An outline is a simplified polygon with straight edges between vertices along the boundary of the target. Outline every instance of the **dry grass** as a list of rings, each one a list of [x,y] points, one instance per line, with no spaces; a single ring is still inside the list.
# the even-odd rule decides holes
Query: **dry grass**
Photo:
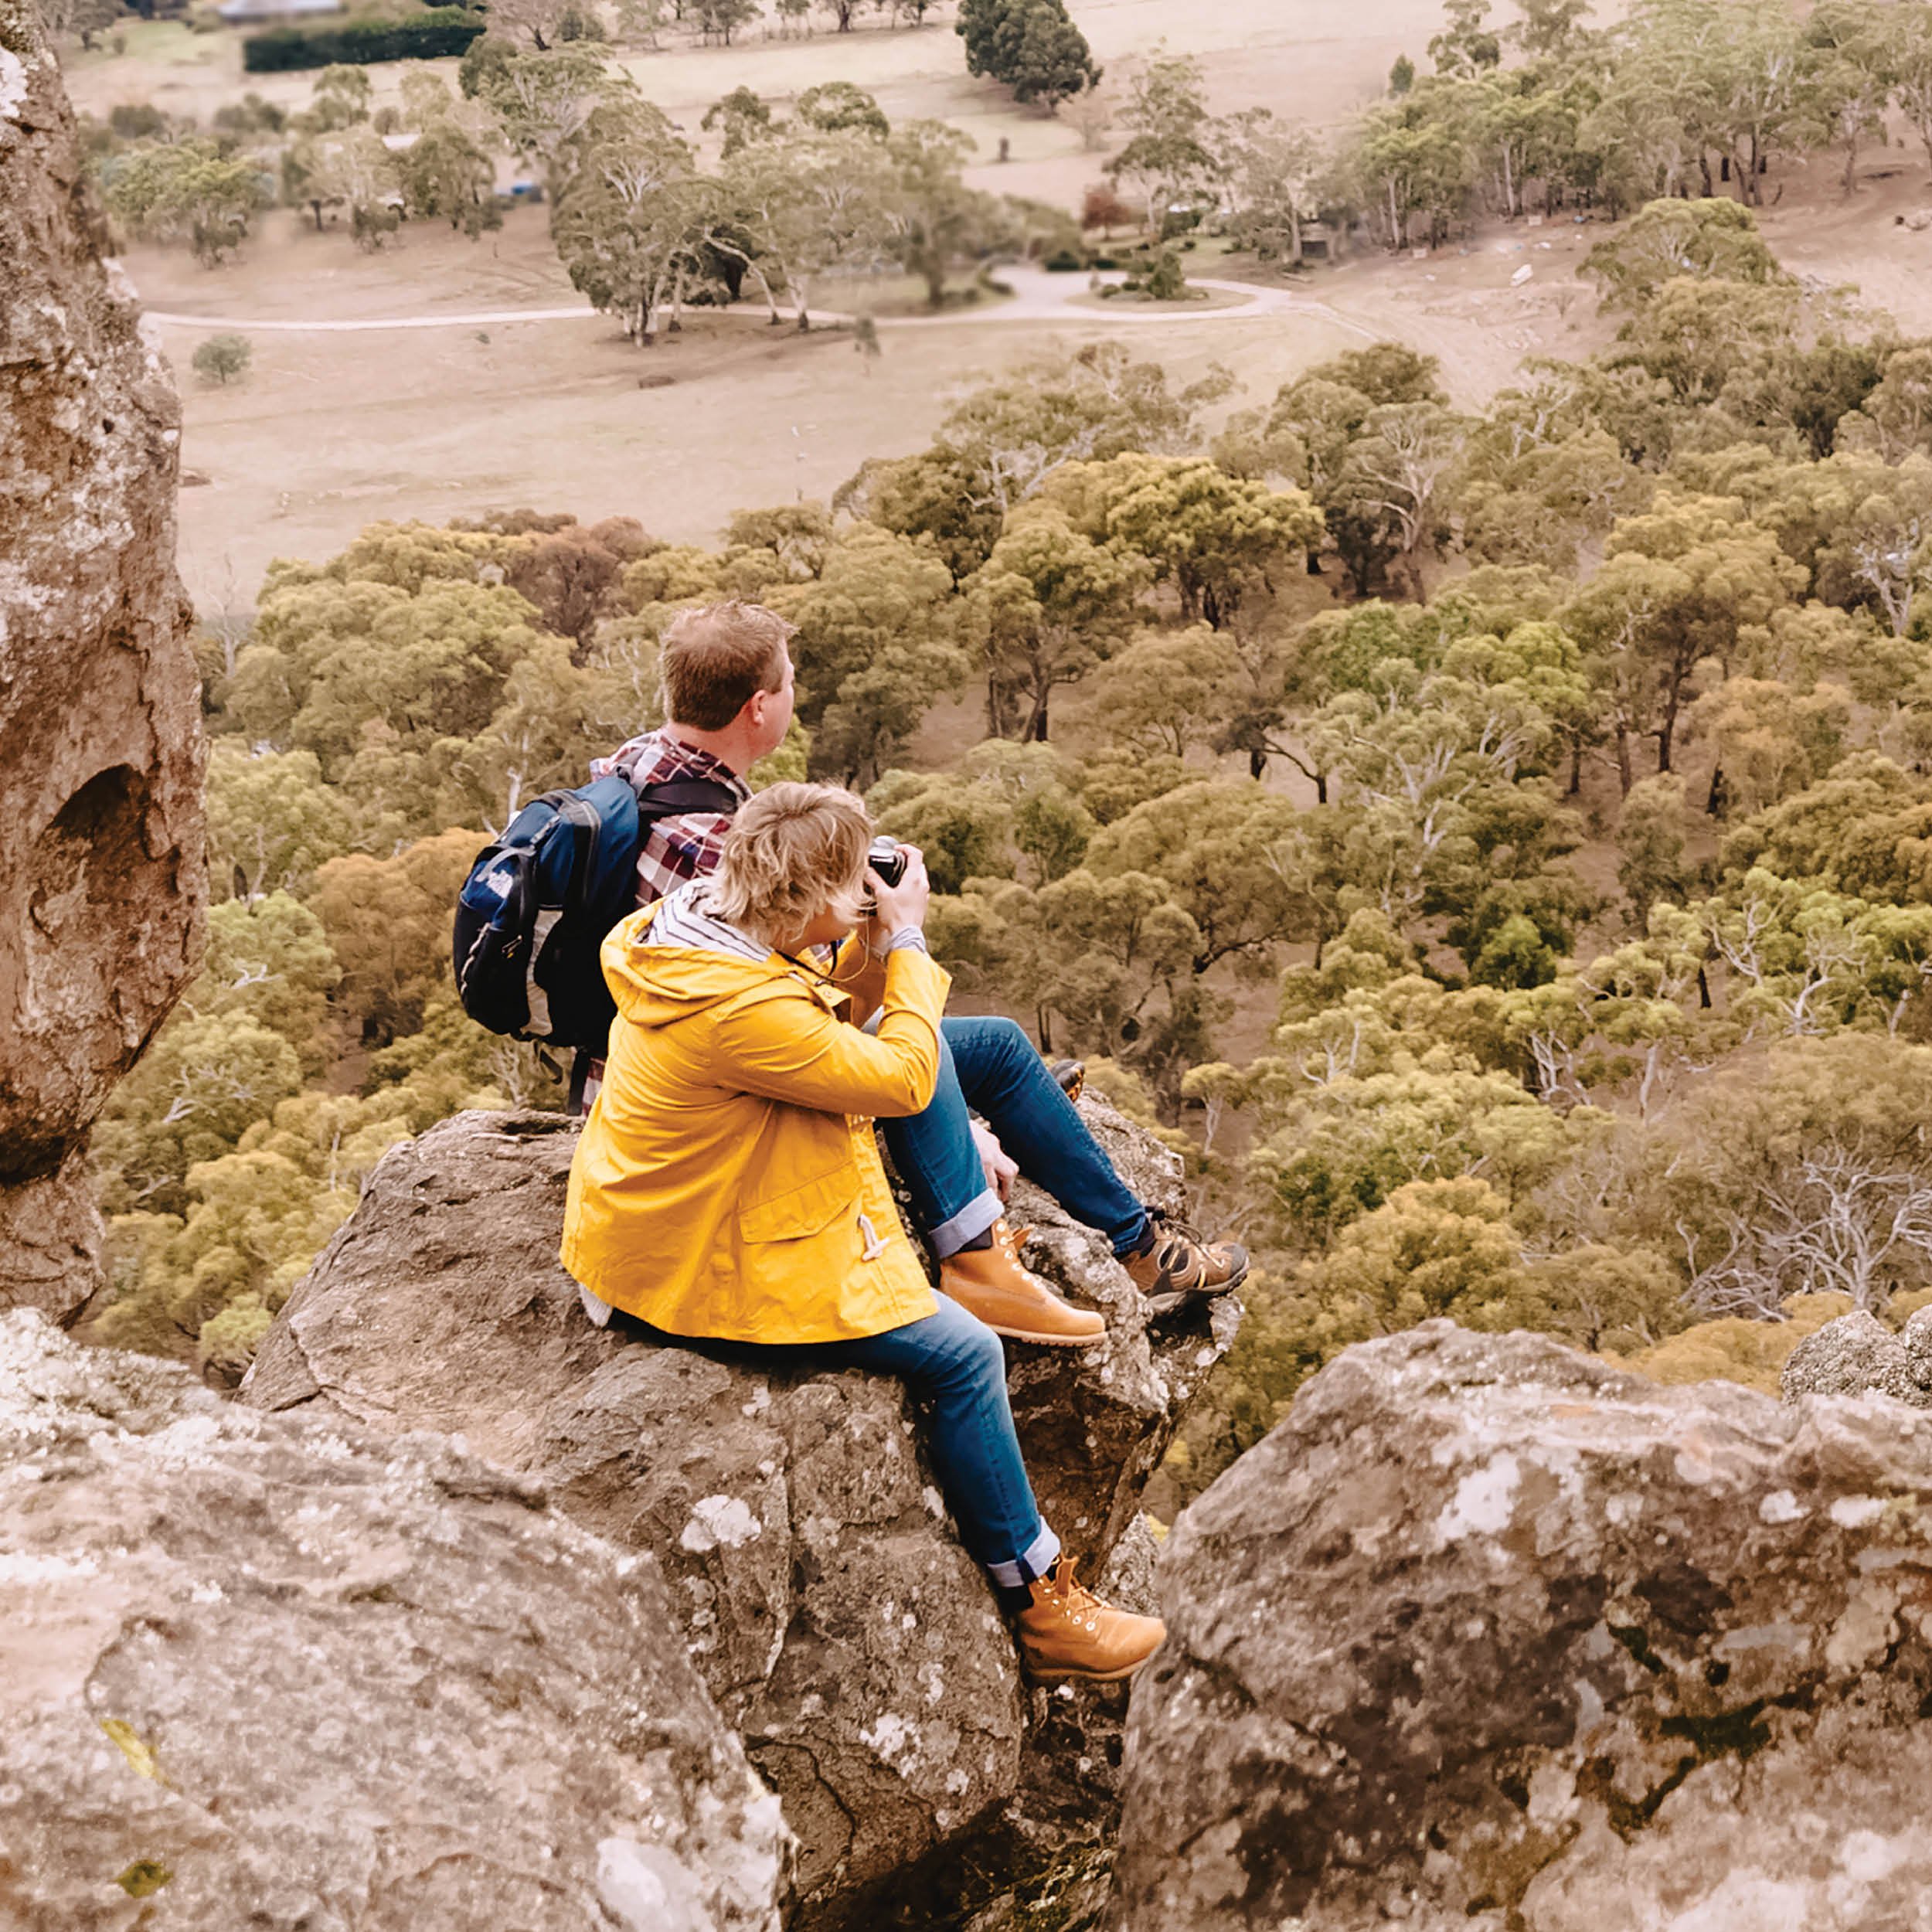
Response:
[[[1103,303],[1090,317],[984,325],[969,318],[886,335],[882,359],[860,358],[846,337],[770,331],[752,317],[703,318],[653,351],[633,349],[600,319],[342,335],[254,333],[255,364],[245,383],[210,389],[185,373],[201,327],[157,324],[162,344],[185,379],[186,466],[207,479],[182,497],[182,567],[203,606],[248,601],[270,556],[328,554],[375,517],[441,516],[512,502],[636,515],[670,539],[706,540],[733,508],[828,494],[866,457],[918,447],[963,383],[1109,326]],[[1607,336],[1573,271],[1594,232],[1561,224],[1494,235],[1424,261],[1362,258],[1311,277],[1307,290],[1337,318],[1216,316],[1219,301],[1188,305],[1121,336],[1185,383],[1218,361],[1233,369],[1247,402],[1371,332],[1437,354],[1453,396],[1472,406],[1514,378],[1525,355],[1587,354]],[[340,320],[577,304],[536,210],[478,243],[420,226],[378,256],[359,256],[339,230],[317,236],[287,214],[270,216],[238,263],[211,274],[178,251],[136,250],[128,264],[150,307],[211,318]],[[781,102],[818,81],[848,77],[874,90],[890,115],[944,117],[979,141],[982,184],[1073,206],[1102,163],[1065,121],[1014,107],[999,89],[970,79],[949,19],[923,28],[624,56],[641,87],[695,132],[705,104],[741,82]],[[1288,117],[1332,122],[1375,94],[1396,53],[1420,54],[1440,15],[1436,0],[1225,0],[1208,9],[1168,0],[1073,0],[1073,10],[1104,62],[1115,66],[1165,39],[1200,58],[1217,108],[1265,103]],[[1792,267],[1831,281],[1858,281],[1908,329],[1932,330],[1932,234],[1896,224],[1927,201],[1924,158],[1916,148],[1875,155],[1865,191],[1842,204],[1829,161],[1787,179],[1765,230]],[[203,117],[250,86],[291,106],[307,100],[308,76],[243,77],[237,38],[132,22],[124,56],[75,56],[70,81],[84,107],[142,99]],[[900,310],[911,288],[845,285],[816,292],[827,306]],[[1191,274],[1243,274],[1208,250],[1188,258]],[[401,68],[372,70],[380,94],[396,90]],[[1509,278],[1526,261],[1537,272],[1522,290]]]
[[[509,504],[570,509],[587,519],[621,512],[671,540],[709,541],[734,509],[828,495],[869,456],[910,451],[929,439],[950,397],[976,376],[1084,336],[1080,323],[978,323],[968,316],[884,335],[882,356],[865,358],[843,332],[772,330],[755,315],[699,314],[654,349],[634,349],[605,319],[347,334],[253,333],[254,362],[245,383],[209,389],[185,372],[202,328],[156,324],[163,347],[185,379],[185,466],[208,480],[182,497],[182,567],[203,608],[250,601],[267,562],[276,556],[324,556],[378,517],[447,517]],[[577,300],[551,253],[541,211],[514,211],[502,234],[473,245],[443,231],[415,229],[393,255],[359,257],[344,236],[300,230],[292,216],[277,216],[233,268],[203,272],[179,251],[139,250],[129,265],[151,305],[215,316],[338,318],[569,304]],[[1133,352],[1161,359],[1178,383],[1195,379],[1217,359],[1237,369],[1251,396],[1265,396],[1300,369],[1361,339],[1321,320],[1209,321],[1179,315],[1132,332]]]

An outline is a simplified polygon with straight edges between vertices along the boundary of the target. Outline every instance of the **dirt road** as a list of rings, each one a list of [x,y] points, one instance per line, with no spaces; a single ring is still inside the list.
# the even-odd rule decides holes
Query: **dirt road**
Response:
[[[1068,321],[1085,328],[1192,321],[1233,322],[1286,315],[1315,317],[1373,340],[1377,332],[1339,314],[1328,305],[1284,290],[1220,279],[1201,278],[1190,285],[1228,298],[1224,306],[1199,307],[1189,303],[1136,304],[1123,299],[1107,306],[1089,303],[1090,283],[1087,277],[1015,266],[1001,269],[998,279],[1013,292],[1010,299],[981,308],[917,316],[880,316],[874,320],[881,330]],[[202,331],[338,333],[457,327],[473,328],[522,324],[589,320],[596,313],[588,305],[349,318],[266,318],[149,311],[151,321]],[[814,310],[811,319],[827,325],[849,325],[859,318],[851,312]],[[747,302],[720,314],[765,321],[765,308]],[[1118,274],[1100,276],[1101,283],[1117,284],[1124,277]]]

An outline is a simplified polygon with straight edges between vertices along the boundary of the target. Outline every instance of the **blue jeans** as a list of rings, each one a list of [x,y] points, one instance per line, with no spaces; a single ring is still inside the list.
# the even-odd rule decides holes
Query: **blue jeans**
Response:
[[[1039,1517],[1012,1420],[1001,1338],[961,1305],[941,1294],[937,1314],[876,1335],[848,1341],[807,1344],[765,1344],[687,1338],[668,1334],[627,1315],[613,1318],[628,1333],[663,1345],[688,1346],[719,1359],[777,1372],[807,1373],[854,1368],[898,1376],[933,1411],[929,1449],[940,1485],[968,1550],[1000,1586],[1017,1587],[1046,1573],[1060,1551],[1058,1539]]]
[[[988,1187],[970,1129],[970,1113],[981,1114],[1023,1174],[1053,1196],[1073,1218],[1107,1235],[1117,1256],[1131,1251],[1147,1229],[1147,1210],[1124,1185],[1022,1029],[1001,1018],[947,1018],[942,1022],[940,1066],[934,1100],[921,1114],[879,1123],[894,1165],[912,1192],[916,1215],[934,1253],[944,1258],[991,1227],[1002,1213],[998,1196]]]

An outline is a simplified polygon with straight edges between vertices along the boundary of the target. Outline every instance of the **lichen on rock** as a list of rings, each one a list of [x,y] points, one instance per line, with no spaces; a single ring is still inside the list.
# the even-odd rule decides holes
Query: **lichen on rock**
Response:
[[[384,1439],[330,1413],[272,1417],[219,1400],[178,1366],[72,1344],[33,1310],[0,1315],[0,1923],[28,1932],[304,1927],[312,1932],[777,1932],[791,1845],[777,1801],[756,1777],[685,1654],[660,1575],[649,1558],[615,1551],[546,1506],[543,1488],[420,1433]]]
[[[1345,1932],[1400,1921],[1488,1932],[1602,1932],[1606,1927],[1798,1927],[1825,1932],[1919,1923],[1932,1874],[1932,1832],[1919,1796],[1932,1766],[1932,1419],[1886,1399],[1808,1399],[1791,1407],[1724,1382],[1666,1389],[1533,1335],[1477,1335],[1440,1321],[1347,1351],[1299,1393],[1292,1414],[1179,1518],[1162,1553],[1162,1587],[1170,1641],[1137,1685],[1130,1717],[1124,1817],[1107,1932],[1223,1932],[1294,1924]]]
[[[1932,1310],[1917,1310],[1901,1333],[1896,1333],[1869,1311],[1858,1310],[1829,1322],[1801,1341],[1788,1358],[1781,1378],[1781,1391],[1787,1401],[1815,1394],[1883,1393],[1917,1407],[1932,1409]]]

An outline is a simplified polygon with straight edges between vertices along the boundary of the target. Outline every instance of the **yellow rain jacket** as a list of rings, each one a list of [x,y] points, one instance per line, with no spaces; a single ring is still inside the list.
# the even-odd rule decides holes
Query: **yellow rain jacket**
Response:
[[[948,975],[916,948],[873,959],[855,939],[842,948],[831,979],[774,953],[762,962],[699,948],[644,944],[657,906],[623,920],[604,942],[601,963],[618,1007],[604,1082],[583,1131],[570,1177],[561,1260],[573,1277],[603,1300],[672,1334],[774,1343],[804,1343],[870,1336],[934,1314],[937,1304],[901,1226],[875,1142],[872,1120],[919,1112],[934,1094]],[[876,1038],[852,1022],[882,1010]]]

